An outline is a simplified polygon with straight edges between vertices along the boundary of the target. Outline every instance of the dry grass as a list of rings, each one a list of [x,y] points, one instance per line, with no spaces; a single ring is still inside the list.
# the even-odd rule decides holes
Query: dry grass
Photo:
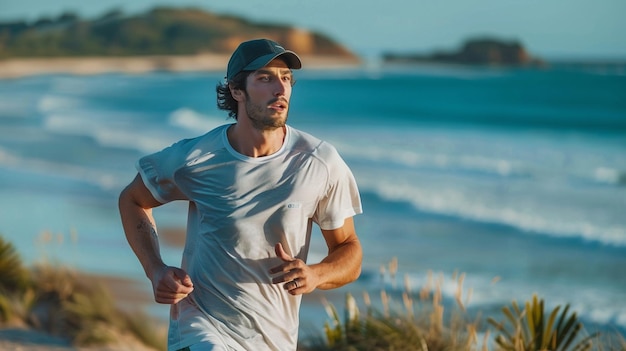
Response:
[[[0,280],[0,288],[3,292],[0,296],[0,326],[7,327],[11,326],[28,327],[67,339],[76,346],[111,345],[123,340],[128,344],[135,342],[143,344],[155,350],[166,350],[166,335],[153,318],[140,311],[125,311],[120,309],[104,284],[95,279],[86,277],[71,269],[41,264],[29,269],[25,269],[15,255],[11,245],[0,236],[0,247],[10,247],[0,252],[0,277],[10,276],[12,278]],[[20,272],[20,279],[26,282],[17,289],[13,283],[17,276],[15,272]],[[13,263],[8,266],[7,261]]]
[[[404,290],[399,294],[396,288],[397,260],[393,259],[388,266],[381,267],[381,274],[391,279],[392,293],[382,289],[380,295],[380,308],[373,307],[371,297],[365,292],[363,299],[366,312],[362,314],[352,294],[346,295],[345,314],[342,319],[334,306],[326,302],[326,308],[330,319],[325,325],[323,336],[309,338],[300,349],[304,351],[381,351],[386,350],[409,351],[488,351],[492,348],[497,351],[626,351],[626,343],[622,334],[614,333],[586,335],[583,325],[574,313],[568,313],[568,307],[562,310],[558,307],[546,314],[543,309],[543,301],[535,297],[521,309],[513,302],[515,314],[506,306],[502,309],[506,320],[500,323],[490,320],[495,330],[485,327],[480,315],[471,317],[466,307],[470,300],[471,290],[463,290],[464,274],[454,273],[451,278],[457,287],[453,303],[444,305],[442,291],[445,280],[442,274],[437,276],[428,271],[426,282],[420,291],[413,293],[408,277],[404,278]]]
[[[456,308],[450,312],[445,310],[441,287],[445,284],[443,275],[435,276],[432,272],[428,273],[427,282],[421,290],[416,292],[412,291],[408,276],[404,276],[404,287],[400,292],[397,286],[398,260],[394,259],[388,264],[380,269],[384,282],[388,276],[391,286],[391,291],[381,290],[379,299],[380,303],[379,308],[374,307],[371,295],[363,293],[364,313],[360,310],[354,297],[350,294],[346,294],[345,313],[342,319],[334,306],[326,301],[325,306],[330,319],[324,326],[324,335],[307,341],[307,345],[301,349],[308,351],[327,351],[331,350],[360,351],[398,350],[407,351],[454,351],[477,350],[479,343],[477,333],[479,329],[478,321],[470,321],[465,306],[469,296],[461,289],[465,275],[453,275],[452,278],[459,288],[456,293]]]

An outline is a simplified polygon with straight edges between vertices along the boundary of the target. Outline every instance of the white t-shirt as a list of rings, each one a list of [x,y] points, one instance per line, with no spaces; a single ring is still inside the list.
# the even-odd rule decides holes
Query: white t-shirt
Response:
[[[266,157],[251,158],[236,152],[229,144],[226,132],[230,125],[223,125],[197,138],[183,140],[159,152],[140,159],[136,165],[144,182],[155,198],[163,203],[178,200],[189,201],[187,237],[182,264],[194,283],[194,292],[177,305],[172,306],[169,335],[169,350],[176,350],[201,341],[210,341],[232,350],[296,350],[301,296],[292,296],[279,284],[272,284],[269,269],[282,263],[275,253],[274,246],[280,241],[288,254],[306,261],[313,221],[323,229],[335,229],[341,227],[346,219],[362,212],[359,194],[353,175],[334,147],[327,143],[288,126],[284,143],[280,150]]]

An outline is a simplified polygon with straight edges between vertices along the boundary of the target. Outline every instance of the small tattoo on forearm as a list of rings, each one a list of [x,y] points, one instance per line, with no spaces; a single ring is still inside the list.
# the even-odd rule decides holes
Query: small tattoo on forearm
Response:
[[[137,226],[137,230],[140,232],[144,233],[149,234],[152,236],[157,236],[156,228],[148,221],[144,221],[146,220],[140,222]]]

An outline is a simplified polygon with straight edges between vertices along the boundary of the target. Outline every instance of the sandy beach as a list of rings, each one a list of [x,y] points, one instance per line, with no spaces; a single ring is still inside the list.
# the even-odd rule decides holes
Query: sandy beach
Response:
[[[122,339],[117,341],[115,345],[87,347],[76,347],[71,345],[68,341],[36,330],[21,328],[8,328],[6,329],[0,329],[0,350],[3,351],[126,351],[130,350],[143,351],[150,351],[152,350],[133,340]]]
[[[9,79],[44,74],[65,74],[86,75],[110,73],[117,73],[138,74],[156,71],[195,72],[210,71],[225,71],[229,57],[228,55],[212,54],[201,54],[185,56],[143,56],[121,57],[61,57],[39,58],[15,58],[0,60],[0,79]],[[338,69],[356,66],[361,63],[355,59],[321,56],[304,56],[302,59],[307,69]]]

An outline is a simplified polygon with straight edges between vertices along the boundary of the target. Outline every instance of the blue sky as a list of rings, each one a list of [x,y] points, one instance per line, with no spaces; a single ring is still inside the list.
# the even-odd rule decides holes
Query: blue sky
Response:
[[[385,0],[342,1],[338,0],[275,0],[269,1],[247,0],[195,1],[191,0],[169,1],[147,0],[0,0],[0,20],[28,19],[32,20],[44,15],[57,16],[64,11],[73,11],[84,17],[96,17],[113,8],[118,8],[129,14],[145,11],[157,5],[178,6],[195,6],[219,13],[239,15],[257,21],[282,23],[322,32],[337,40],[359,54],[371,54],[387,50],[409,52],[428,52],[435,49],[456,49],[466,38],[487,35],[504,39],[515,39],[521,41],[532,54],[546,58],[567,58],[626,59],[626,0]]]

